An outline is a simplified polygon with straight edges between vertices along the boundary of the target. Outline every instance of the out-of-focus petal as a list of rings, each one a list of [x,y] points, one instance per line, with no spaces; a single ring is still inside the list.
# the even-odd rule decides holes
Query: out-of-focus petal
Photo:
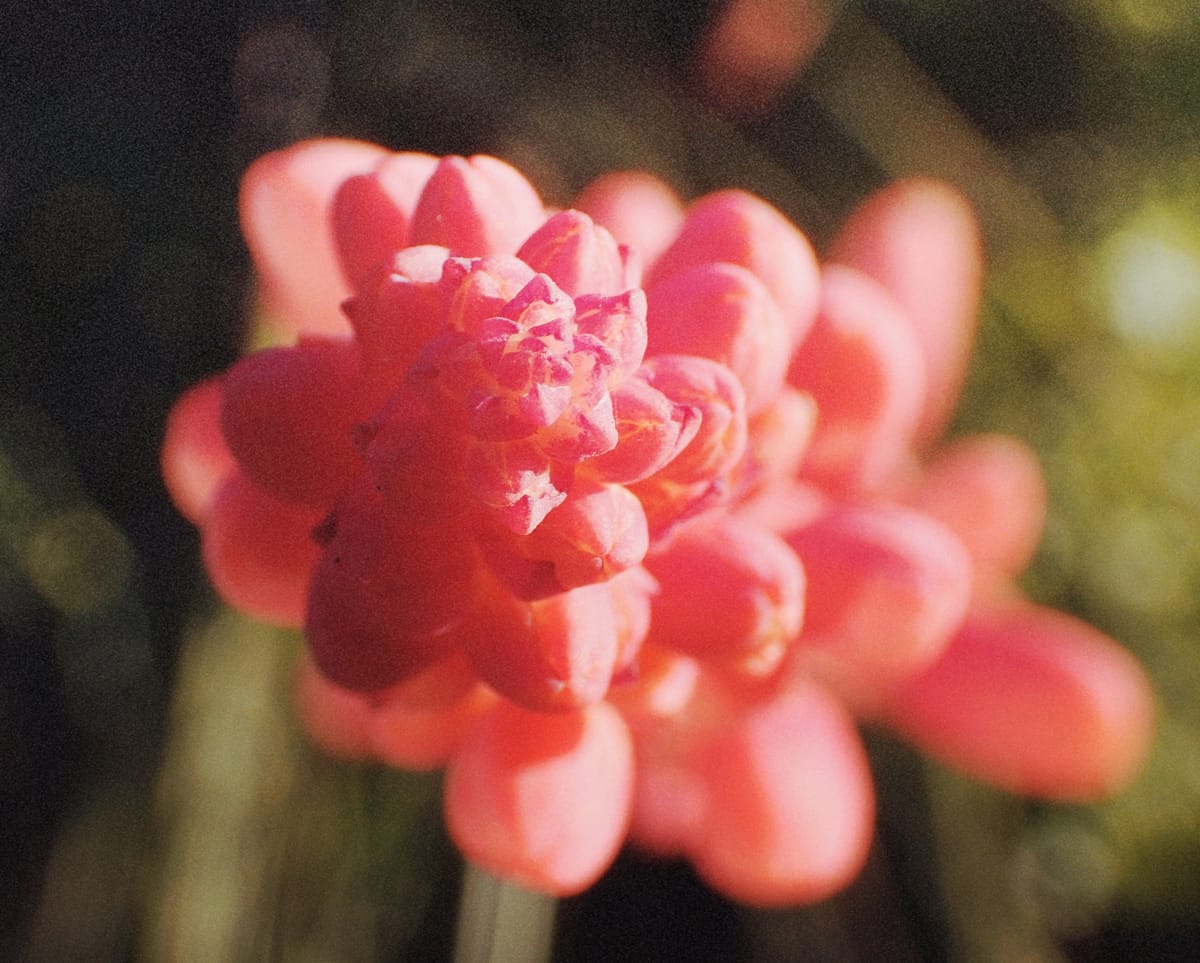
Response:
[[[793,357],[787,380],[794,386],[810,393],[818,405],[816,426],[802,470],[804,475],[833,488],[877,487],[889,481],[908,456],[926,394],[925,362],[911,326],[884,290],[870,278],[854,270],[835,266],[826,269],[822,277],[821,304],[816,324]]]
[[[774,698],[748,707],[704,745],[696,767],[705,785],[703,817],[689,848],[699,874],[720,891],[741,902],[762,906],[808,903],[825,898],[847,884],[861,870],[871,843],[874,814],[874,795],[866,756],[852,719],[834,699],[812,684],[799,684]]]
[[[462,653],[455,653],[383,694],[376,702],[369,726],[370,743],[374,756],[385,764],[414,770],[429,770],[444,767],[457,751],[475,720],[497,701],[497,696],[477,681]]]
[[[701,90],[706,99],[724,114],[736,119],[750,119],[764,114],[783,96],[788,87],[822,42],[833,22],[833,4],[828,0],[733,0],[715,8],[717,13],[706,33],[696,54],[696,71]]]
[[[608,229],[619,244],[626,245],[638,253],[646,270],[650,270],[678,233],[684,217],[683,205],[673,190],[659,178],[643,172],[614,172],[593,180],[579,195],[573,204],[576,208],[590,215],[596,223]]]
[[[623,841],[628,822],[633,780],[633,753],[628,731],[618,713],[604,702],[576,712],[547,716],[501,702],[477,720],[448,768],[445,789],[446,818],[450,834],[467,859],[496,875],[540,891],[566,897],[587,888],[608,868]]]
[[[224,481],[214,499],[201,535],[204,561],[215,588],[229,604],[265,622],[295,628],[303,624],[309,579],[321,550],[311,535],[314,528],[321,520],[322,511],[278,500],[237,470]]]
[[[345,179],[371,170],[389,153],[382,147],[354,140],[320,139],[300,143],[257,159],[247,170],[242,181],[240,204],[242,228],[259,277],[262,306],[270,321],[278,330],[289,333],[346,333],[347,323],[339,308],[350,292],[335,250],[331,218],[333,198]]]
[[[981,568],[1009,576],[1017,575],[1031,561],[1040,539],[1046,512],[1046,492],[1036,454],[1024,443],[1010,436],[984,435],[960,439],[936,451],[913,490],[906,496],[909,503],[953,530]]]
[[[365,392],[360,355],[354,342],[347,339],[307,339],[295,346],[266,349],[246,356],[230,369],[225,378],[222,426],[228,445],[245,473],[280,499],[318,507],[329,505],[361,467],[353,438],[354,426],[369,419],[379,401]]]
[[[535,189],[515,168],[499,159],[484,155],[476,155],[470,158],[446,157],[440,161],[427,182],[413,214],[409,243],[443,245],[457,255],[468,257],[513,253],[540,226],[545,217],[544,207]]]
[[[161,466],[166,487],[174,505],[187,519],[197,525],[202,525],[214,497],[221,484],[237,467],[221,429],[221,410],[223,399],[223,378],[213,377],[193,386],[178,399],[171,410],[166,425],[161,456]]]
[[[809,394],[785,384],[770,404],[756,414],[748,423],[748,441],[745,452],[735,471],[735,488],[745,497],[764,486],[795,478],[803,464],[815,430],[819,413],[815,399]]]
[[[807,526],[784,536],[800,557],[808,577],[808,605],[800,655],[830,657],[830,681],[861,708],[868,708],[878,690],[936,660],[964,618],[970,598],[973,570],[969,556],[950,530],[919,513],[894,506],[865,504],[833,507]]]
[[[1084,801],[1107,796],[1124,786],[1139,769],[1153,732],[1153,701],[1146,677],[1129,653],[1103,634],[1070,616],[1031,606],[1016,606],[973,614],[946,653],[928,671],[900,688],[885,710],[883,719],[921,748],[946,763],[1009,791],[1056,799]]]
[[[949,185],[926,178],[896,181],[868,198],[846,221],[829,254],[829,261],[849,265],[876,279],[890,293],[914,325],[925,358],[928,383],[926,403],[918,429],[918,440],[928,443],[946,426],[961,389],[966,371],[980,295],[983,266],[982,243],[975,217],[966,200]]]
[[[298,661],[294,689],[294,699],[297,716],[305,733],[316,746],[333,756],[367,761],[374,756],[370,736],[371,723],[374,711],[370,700],[361,693],[336,686],[322,675],[306,655]]]
[[[747,269],[763,283],[780,308],[793,345],[801,341],[815,317],[819,293],[819,272],[816,257],[807,238],[773,206],[755,196],[739,190],[725,190],[704,196],[689,207],[680,233],[649,274],[647,286],[654,286],[692,267],[709,262],[729,262]]]

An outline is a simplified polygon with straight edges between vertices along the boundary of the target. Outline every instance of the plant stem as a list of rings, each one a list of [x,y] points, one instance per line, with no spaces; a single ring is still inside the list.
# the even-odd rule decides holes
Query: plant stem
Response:
[[[542,963],[549,960],[552,948],[557,901],[553,898],[506,883],[467,863],[461,893],[454,956],[455,963],[501,963],[514,960]]]

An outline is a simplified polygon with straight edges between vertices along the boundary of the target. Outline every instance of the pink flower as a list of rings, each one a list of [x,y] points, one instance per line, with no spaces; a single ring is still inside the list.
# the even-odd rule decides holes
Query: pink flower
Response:
[[[686,855],[715,887],[744,902],[775,904],[821,899],[854,877],[870,847],[875,799],[854,716],[887,723],[935,756],[1006,789],[1081,800],[1111,792],[1134,774],[1150,735],[1152,702],[1140,668],[1100,632],[1021,600],[1012,582],[1038,542],[1044,501],[1037,464],[1019,442],[987,436],[933,448],[962,382],[980,274],[979,244],[966,205],[940,184],[903,181],[869,200],[852,218],[823,270],[803,235],[765,202],[736,190],[714,193],[685,208],[666,186],[644,175],[610,175],[589,187],[571,210],[550,213],[521,174],[495,158],[435,158],[340,141],[311,141],[259,160],[246,176],[242,209],[269,319],[291,343],[257,352],[183,397],[168,424],[163,472],[179,508],[199,525],[213,583],[230,603],[264,620],[305,629],[310,648],[297,673],[297,708],[314,741],[339,754],[411,768],[447,767],[446,822],[465,855],[492,871],[548,893],[576,893],[598,878],[626,839],[658,853]]]

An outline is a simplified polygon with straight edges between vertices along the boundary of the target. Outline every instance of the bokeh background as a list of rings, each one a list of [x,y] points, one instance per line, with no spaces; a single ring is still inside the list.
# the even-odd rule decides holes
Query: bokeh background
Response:
[[[754,912],[720,901],[683,867],[626,856],[593,891],[560,906],[555,960],[1193,960],[1200,952],[1200,5],[1182,0],[756,0],[750,29],[731,30],[732,3],[659,0],[375,0],[166,4],[136,0],[95,8],[62,0],[15,0],[0,12],[0,959],[22,960],[440,960],[449,952],[460,869],[440,829],[437,778],[342,766],[312,754],[290,723],[286,692],[296,641],[220,609],[198,565],[196,534],[170,509],[157,470],[165,412],[183,388],[232,362],[247,338],[250,273],[235,219],[238,178],[253,156],[303,137],[332,132],[430,152],[493,152],[514,161],[557,203],[608,168],[650,168],[689,196],[730,184],[754,189],[791,215],[821,246],[859,198],[892,177],[922,172],[950,179],[976,203],[988,243],[989,275],[977,354],[956,430],[1009,430],[1035,445],[1047,469],[1053,514],[1026,587],[1035,598],[1079,614],[1124,641],[1149,668],[1161,700],[1159,735],[1143,776],[1122,797],[1094,808],[1036,805],[993,793],[923,761],[882,734],[868,734],[883,801],[877,843],[866,873],[843,897],[802,911]]]

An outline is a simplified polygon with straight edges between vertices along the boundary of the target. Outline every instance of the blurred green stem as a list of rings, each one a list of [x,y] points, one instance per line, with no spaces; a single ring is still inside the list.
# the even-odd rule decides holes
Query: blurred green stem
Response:
[[[549,960],[552,949],[557,902],[554,898],[520,888],[497,879],[468,862],[464,875],[461,892],[454,958],[455,963],[500,963],[517,960],[527,963],[542,963]]]

